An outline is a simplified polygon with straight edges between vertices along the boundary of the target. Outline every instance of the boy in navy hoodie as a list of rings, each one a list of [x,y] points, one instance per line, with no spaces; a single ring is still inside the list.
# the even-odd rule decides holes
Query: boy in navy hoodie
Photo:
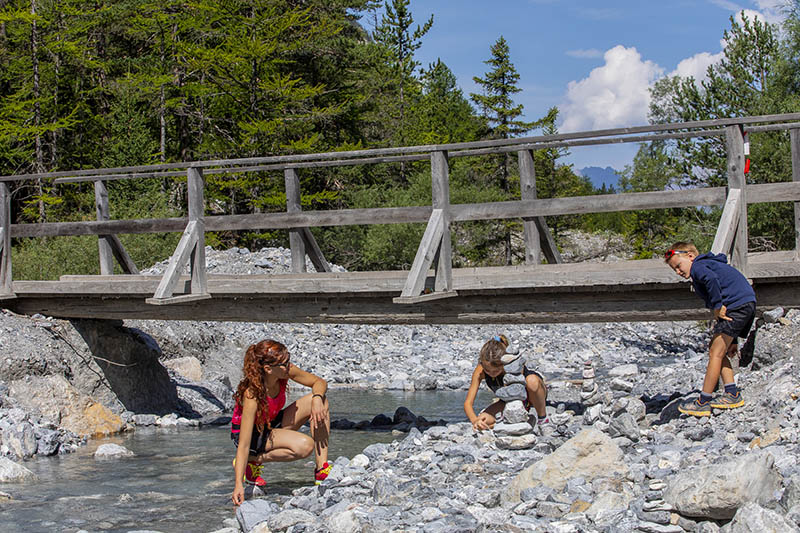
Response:
[[[698,398],[685,401],[678,408],[681,413],[697,416],[710,416],[712,408],[727,409],[738,408],[745,404],[734,380],[734,374],[728,357],[736,356],[739,337],[746,338],[754,320],[756,299],[754,291],[744,276],[727,262],[725,254],[699,254],[697,249],[691,242],[677,242],[665,254],[665,261],[678,275],[691,280],[695,291],[704,301],[706,307],[713,310],[716,321],[713,327],[707,368],[701,394]],[[716,398],[711,397],[717,386],[721,374],[725,392]]]

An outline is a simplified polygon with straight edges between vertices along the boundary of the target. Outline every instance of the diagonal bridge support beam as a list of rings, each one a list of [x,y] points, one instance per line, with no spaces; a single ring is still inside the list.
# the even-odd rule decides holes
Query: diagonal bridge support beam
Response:
[[[204,194],[204,181],[201,169],[189,168],[187,175],[187,182],[189,201],[189,221],[176,249],[172,256],[162,279],[153,297],[146,299],[146,303],[154,305],[163,305],[201,300],[212,298],[208,292],[205,255]],[[191,276],[191,290],[189,294],[172,296],[176,287],[183,269],[189,260]]]
[[[712,254],[726,253],[726,255],[730,256],[737,232],[742,208],[742,194],[741,189],[730,189],[728,194],[711,249]]]
[[[446,152],[431,152],[431,161],[433,209],[406,282],[400,296],[393,298],[393,303],[412,304],[457,296],[457,292],[453,290],[452,271],[452,255],[450,235],[449,206],[449,171]],[[428,270],[435,262],[435,278],[434,291],[422,295]]]

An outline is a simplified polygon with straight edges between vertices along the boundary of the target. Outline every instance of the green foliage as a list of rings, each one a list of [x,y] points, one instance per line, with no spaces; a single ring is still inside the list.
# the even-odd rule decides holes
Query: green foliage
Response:
[[[796,97],[800,77],[796,59],[800,53],[800,29],[797,10],[788,17],[783,37],[776,27],[743,14],[741,24],[731,17],[731,29],[724,32],[725,47],[722,61],[708,68],[708,79],[699,84],[693,79],[668,78],[657,82],[652,92],[651,118],[654,122],[685,121],[792,112],[800,111],[800,102]],[[706,140],[688,139],[671,144],[668,151],[680,173],[678,181],[681,186],[727,186],[727,169],[724,138],[711,138]],[[791,180],[790,151],[787,132],[765,132],[751,135],[750,172],[746,177],[748,183],[766,183]],[[757,205],[748,207],[750,248],[761,249],[794,247],[794,239],[787,223],[788,206]],[[697,214],[694,224],[700,234],[714,233],[718,210]]]

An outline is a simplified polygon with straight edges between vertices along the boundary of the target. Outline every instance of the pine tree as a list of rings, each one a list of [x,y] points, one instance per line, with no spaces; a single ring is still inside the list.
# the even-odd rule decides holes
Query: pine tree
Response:
[[[522,114],[523,104],[515,105],[512,96],[522,91],[517,86],[519,76],[510,58],[510,51],[506,41],[502,35],[491,47],[492,58],[484,62],[492,68],[483,78],[473,77],[474,81],[482,87],[483,94],[470,93],[471,98],[478,106],[490,126],[490,138],[507,139],[525,133],[537,125],[537,122],[526,122],[518,119]],[[499,185],[506,194],[510,193],[509,178],[511,163],[511,154],[507,153],[502,156],[496,170],[499,174]],[[505,232],[505,247],[506,265],[512,262],[510,228]]]
[[[411,30],[414,20],[409,8],[410,0],[386,0],[384,7],[385,12],[378,27],[374,30],[373,37],[376,42],[383,46],[387,54],[387,64],[391,74],[394,87],[398,94],[398,115],[397,120],[399,137],[395,140],[398,145],[405,145],[406,116],[407,102],[410,91],[419,90],[418,81],[415,77],[415,72],[420,63],[414,59],[414,53],[422,44],[421,40],[433,25],[433,14],[422,26],[417,25],[415,29]]]

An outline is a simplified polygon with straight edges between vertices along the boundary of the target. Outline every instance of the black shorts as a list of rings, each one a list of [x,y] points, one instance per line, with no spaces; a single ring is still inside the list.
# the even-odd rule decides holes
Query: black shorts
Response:
[[[271,430],[264,426],[264,431],[260,432],[257,426],[254,426],[251,438],[249,450],[250,455],[258,455],[265,452],[266,444],[272,429],[276,429],[281,427],[284,413],[286,409],[286,407],[279,412],[271,423]],[[239,432],[235,433],[231,432],[231,438],[235,446],[238,448],[239,442]]]
[[[733,320],[729,321],[717,319],[712,328],[712,338],[720,334],[725,334],[733,338],[732,344],[738,344],[738,337],[747,338],[754,321],[756,307],[754,302],[748,302],[742,306],[732,309],[726,309],[726,315]]]

